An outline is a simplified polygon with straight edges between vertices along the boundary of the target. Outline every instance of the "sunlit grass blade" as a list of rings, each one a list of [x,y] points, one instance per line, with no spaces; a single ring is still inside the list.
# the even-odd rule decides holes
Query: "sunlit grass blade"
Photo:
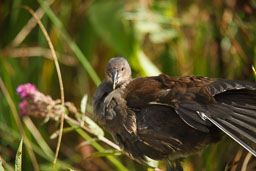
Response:
[[[23,143],[23,139],[22,137],[16,154],[15,167],[15,171],[21,171],[22,169],[22,149]]]
[[[101,157],[110,156],[112,155],[113,156],[120,155],[123,153],[121,151],[115,150],[106,150],[102,152],[98,152],[94,153],[87,158]]]
[[[2,165],[2,161],[0,157],[0,171],[5,171]]]

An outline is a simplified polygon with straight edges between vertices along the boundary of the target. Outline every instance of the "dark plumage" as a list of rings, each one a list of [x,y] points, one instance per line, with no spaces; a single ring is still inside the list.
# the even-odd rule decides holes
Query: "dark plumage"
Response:
[[[211,143],[216,142],[221,138],[221,131],[223,131],[255,156],[256,153],[254,149],[256,141],[256,84],[244,81],[230,80],[195,76],[173,77],[163,74],[158,76],[132,79],[130,66],[124,58],[112,58],[109,62],[106,71],[106,78],[97,89],[93,98],[94,116],[98,123],[110,132],[118,143],[131,157],[140,161],[144,161],[144,156],[159,160],[168,158],[174,160],[188,155],[201,149],[205,146]]]

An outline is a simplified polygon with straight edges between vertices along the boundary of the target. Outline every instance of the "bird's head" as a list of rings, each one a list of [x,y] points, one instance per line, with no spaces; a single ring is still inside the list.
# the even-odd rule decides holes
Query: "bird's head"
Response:
[[[116,87],[120,86],[131,78],[131,69],[129,64],[126,59],[125,59],[122,57],[115,57],[117,58],[112,58],[108,63],[106,69],[106,80],[112,84],[113,86],[113,91]]]

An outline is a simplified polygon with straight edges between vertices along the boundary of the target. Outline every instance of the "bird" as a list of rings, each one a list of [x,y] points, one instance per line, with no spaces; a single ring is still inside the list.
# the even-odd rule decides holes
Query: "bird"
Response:
[[[238,80],[231,80],[220,78],[213,78],[198,76],[189,76],[173,77],[163,74],[156,76],[136,78],[132,78],[131,68],[127,60],[122,57],[116,57],[109,60],[105,72],[105,78],[96,90],[92,100],[94,112],[93,119],[101,126],[109,132],[117,143],[131,158],[140,162],[145,162],[146,157],[156,160],[160,160],[167,159],[173,161],[177,161],[199,151],[208,145],[219,141],[225,133],[249,152],[256,157],[255,145],[256,143],[256,83]]]

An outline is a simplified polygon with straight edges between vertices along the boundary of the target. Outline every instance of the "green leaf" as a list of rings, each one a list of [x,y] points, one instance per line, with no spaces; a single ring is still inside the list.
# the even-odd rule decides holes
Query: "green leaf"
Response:
[[[71,168],[67,168],[68,171],[75,171],[75,170]]]
[[[94,138],[84,141],[77,146],[77,148],[79,148],[85,145],[91,144],[97,141],[99,139],[97,138]]]
[[[0,171],[5,171],[2,165],[2,161],[0,157]]]
[[[18,150],[16,154],[15,167],[15,171],[21,171],[22,169],[21,170],[22,166],[22,152],[23,138],[21,138],[21,139]]]
[[[83,114],[86,112],[86,108],[87,104],[88,95],[84,95],[84,96],[81,101],[81,107],[80,105],[82,115],[81,118],[82,122],[81,120],[82,123],[85,122],[89,125],[88,126],[99,138],[104,136],[104,132],[95,122],[85,115]]]
[[[159,165],[159,161],[155,160],[152,159],[146,156],[145,155],[146,161],[146,162],[150,167],[157,168]]]
[[[82,99],[81,102],[81,104],[80,109],[82,114],[84,114],[86,111],[87,99],[88,101],[88,96],[89,95],[85,94]]]
[[[108,155],[122,155],[122,152],[117,150],[104,150],[106,151],[98,152],[94,153],[87,158],[101,157],[104,157]]]
[[[63,134],[70,132],[80,127],[72,128],[74,127],[68,127],[63,129]],[[59,130],[58,130],[53,133],[52,134],[50,137],[50,139],[54,139],[58,137],[59,135]]]

